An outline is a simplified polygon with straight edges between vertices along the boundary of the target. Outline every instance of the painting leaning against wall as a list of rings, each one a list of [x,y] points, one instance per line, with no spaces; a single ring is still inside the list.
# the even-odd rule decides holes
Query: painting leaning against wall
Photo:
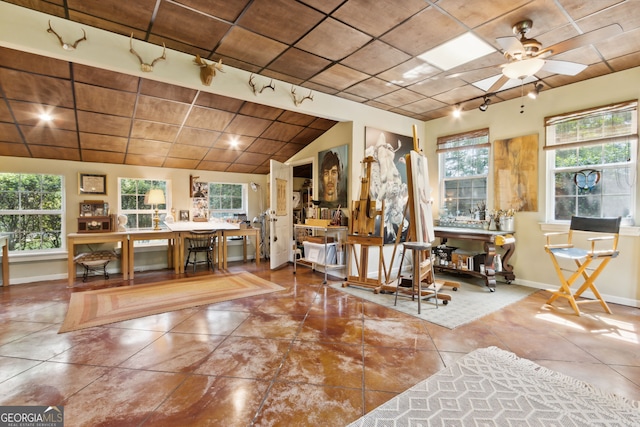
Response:
[[[380,207],[384,200],[384,244],[394,243],[400,233],[400,242],[405,241],[409,222],[409,214],[404,212],[408,197],[406,161],[405,157],[413,147],[412,137],[397,134],[373,128],[365,127],[365,157],[372,156],[375,161],[372,165],[371,174],[370,192],[371,198],[376,200],[376,207]],[[379,231],[379,225],[376,223],[376,235]]]

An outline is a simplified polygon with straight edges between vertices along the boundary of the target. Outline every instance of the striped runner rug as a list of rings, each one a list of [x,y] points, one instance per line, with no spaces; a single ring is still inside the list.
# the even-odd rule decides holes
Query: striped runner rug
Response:
[[[61,333],[177,310],[274,292],[286,289],[281,286],[252,274],[244,272],[238,274],[216,277],[208,276],[168,281],[143,285],[126,286],[72,293],[68,310],[59,332]]]

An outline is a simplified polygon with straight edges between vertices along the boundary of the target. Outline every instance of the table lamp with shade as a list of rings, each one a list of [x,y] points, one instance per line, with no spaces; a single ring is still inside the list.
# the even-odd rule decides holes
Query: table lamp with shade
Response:
[[[160,230],[159,224],[160,220],[158,212],[158,205],[166,203],[164,191],[161,189],[152,189],[145,195],[145,204],[150,204],[154,210],[153,222],[154,226],[153,230]]]

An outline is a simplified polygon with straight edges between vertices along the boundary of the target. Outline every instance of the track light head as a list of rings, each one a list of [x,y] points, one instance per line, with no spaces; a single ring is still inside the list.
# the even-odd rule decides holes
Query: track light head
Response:
[[[453,111],[453,117],[458,118],[461,116],[461,106],[460,104],[456,104]]]
[[[542,90],[543,86],[541,83],[534,83],[534,88],[528,93],[528,97],[532,99],[536,99],[541,90]]]
[[[480,111],[485,112],[488,108],[489,104],[491,103],[491,99],[487,96],[486,95],[483,99],[483,104],[480,105],[479,108]]]

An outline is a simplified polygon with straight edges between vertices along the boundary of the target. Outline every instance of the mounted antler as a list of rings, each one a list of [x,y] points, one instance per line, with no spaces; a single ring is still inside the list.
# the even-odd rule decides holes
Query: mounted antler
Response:
[[[162,60],[166,60],[166,47],[163,42],[163,51],[162,56],[155,59],[149,64],[145,63],[141,57],[133,48],[132,40],[133,36],[133,33],[131,33],[130,40],[130,52],[136,56],[139,60],[141,65],[141,70],[144,72],[152,72],[154,66],[157,61]]]
[[[293,101],[296,106],[298,106],[307,99],[313,101],[313,97],[311,89],[308,95],[303,97],[299,99],[296,95],[296,91],[294,87],[292,85],[291,92]]]
[[[211,84],[212,80],[216,75],[216,70],[223,72],[222,65],[222,58],[217,63],[215,62],[208,64],[197,54],[194,62],[201,68],[200,75],[202,83],[208,86]]]
[[[48,33],[52,33],[57,37],[62,48],[66,50],[75,50],[78,44],[82,41],[83,41],[87,40],[86,36],[86,32],[82,28],[83,36],[83,37],[77,40],[72,44],[65,43],[59,35],[53,29],[51,25],[51,21],[49,19],[49,27],[47,30]]]
[[[275,86],[272,78],[271,80],[269,84],[270,85],[263,85],[261,89],[259,91],[257,88],[255,83],[253,82],[254,74],[251,74],[250,78],[249,79],[249,84],[255,96],[256,95],[261,94],[264,90],[268,88],[274,91],[275,91]]]

